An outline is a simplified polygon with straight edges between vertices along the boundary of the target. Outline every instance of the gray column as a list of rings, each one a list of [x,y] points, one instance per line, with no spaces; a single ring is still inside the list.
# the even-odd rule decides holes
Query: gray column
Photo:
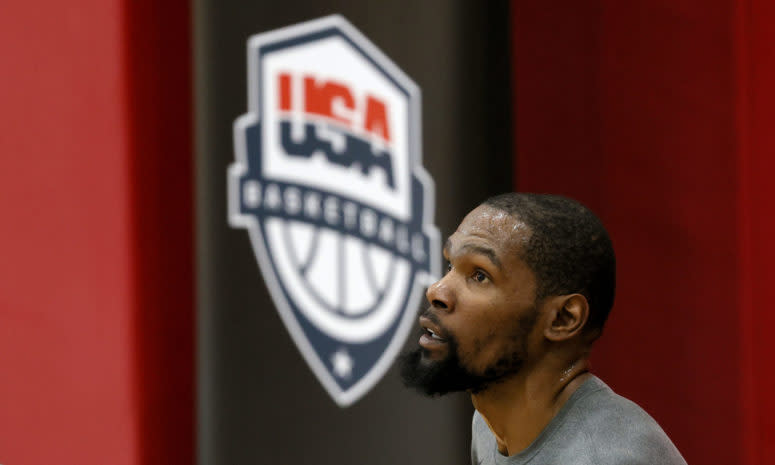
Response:
[[[444,1],[284,0],[269,2],[238,0],[195,0],[194,29],[195,59],[198,322],[198,450],[200,465],[291,464],[468,464],[471,406],[465,393],[430,400],[403,388],[394,367],[370,393],[348,409],[337,408],[309,369],[290,338],[270,300],[245,231],[228,227],[226,201],[226,168],[233,160],[232,121],[246,111],[246,40],[252,34],[338,12],[347,18],[420,85],[423,95],[424,165],[436,181],[436,222],[444,238],[452,232],[465,213],[488,195],[510,190],[512,180],[508,14],[507,2]],[[416,344],[416,331],[408,343]]]

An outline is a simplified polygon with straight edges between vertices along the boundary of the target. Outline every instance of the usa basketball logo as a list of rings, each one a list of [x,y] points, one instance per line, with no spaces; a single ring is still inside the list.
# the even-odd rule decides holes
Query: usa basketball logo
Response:
[[[417,85],[342,16],[332,16],[254,36],[248,41],[248,112],[234,123],[235,163],[229,168],[229,220],[233,227],[246,228],[267,286],[282,319],[297,346],[324,387],[340,406],[351,405],[376,384],[393,362],[414,323],[424,288],[439,274],[439,234],[432,222],[434,205],[432,180],[421,166],[420,95]]]

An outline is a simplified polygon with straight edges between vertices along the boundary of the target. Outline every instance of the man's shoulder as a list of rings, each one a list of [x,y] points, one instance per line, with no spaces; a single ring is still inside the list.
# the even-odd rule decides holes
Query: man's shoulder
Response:
[[[564,429],[566,435],[596,458],[597,463],[652,463],[681,464],[686,463],[667,435],[655,420],[643,409],[632,401],[615,393],[597,377],[590,381],[595,384],[596,388],[580,399],[572,406]]]
[[[569,421],[575,423],[579,430],[591,434],[602,435],[627,433],[642,428],[649,429],[653,428],[662,431],[656,421],[642,408],[634,402],[616,393],[601,380],[595,377],[589,381],[593,388],[587,387],[586,392],[569,407]]]
[[[477,465],[483,463],[491,463],[486,460],[494,456],[494,452],[497,446],[495,439],[488,426],[479,412],[475,409],[472,420],[471,463]]]
[[[532,464],[549,463],[628,464],[656,464],[677,465],[686,463],[678,451],[656,421],[635,403],[613,392],[607,385],[594,376],[579,389],[528,449],[520,454]],[[472,456],[488,455],[488,450],[495,446],[495,440],[482,416],[475,412],[472,424],[473,441],[472,446]]]

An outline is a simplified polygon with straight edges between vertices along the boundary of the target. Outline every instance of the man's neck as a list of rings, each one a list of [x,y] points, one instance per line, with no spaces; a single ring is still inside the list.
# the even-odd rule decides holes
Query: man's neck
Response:
[[[538,436],[560,410],[574,392],[591,376],[588,370],[588,362],[586,357],[567,364],[563,367],[555,364],[555,368],[537,367],[525,367],[517,374],[492,385],[486,389],[471,396],[474,407],[478,410],[496,438],[500,453],[504,455],[513,455],[527,448]]]

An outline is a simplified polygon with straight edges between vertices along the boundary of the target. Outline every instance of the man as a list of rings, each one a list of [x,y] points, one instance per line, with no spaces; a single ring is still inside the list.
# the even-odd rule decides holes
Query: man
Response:
[[[423,330],[417,350],[403,357],[401,370],[405,383],[431,396],[456,391],[469,391],[476,412],[473,419],[472,464],[591,465],[620,464],[686,464],[683,458],[656,422],[637,405],[617,395],[589,371],[588,359],[591,345],[599,337],[613,303],[615,283],[615,258],[610,239],[601,222],[587,209],[575,201],[557,196],[513,193],[492,197],[468,214],[442,250],[448,263],[446,275],[426,291],[430,307],[418,319]]]

